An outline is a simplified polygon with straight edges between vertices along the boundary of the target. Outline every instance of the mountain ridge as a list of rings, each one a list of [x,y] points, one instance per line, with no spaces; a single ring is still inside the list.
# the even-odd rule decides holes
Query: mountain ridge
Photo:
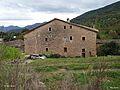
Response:
[[[117,2],[116,2],[112,4],[106,6],[95,10],[89,11],[81,15],[76,17],[71,20],[72,23],[75,23],[91,27],[93,28],[93,27],[97,29],[99,29],[100,32],[98,34],[98,38],[101,39],[120,39],[120,26],[119,28],[120,24],[120,1],[119,1]]]
[[[30,25],[24,26],[26,27],[22,27],[11,25],[6,27],[4,26],[0,26],[0,31],[3,32],[20,32],[24,29],[26,29],[30,30],[43,24],[44,23],[46,23],[44,22],[42,23],[37,23]]]

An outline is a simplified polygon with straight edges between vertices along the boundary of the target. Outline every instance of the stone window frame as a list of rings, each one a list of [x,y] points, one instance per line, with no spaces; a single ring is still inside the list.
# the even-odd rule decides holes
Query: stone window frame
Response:
[[[52,30],[51,26],[50,28],[49,26],[48,31],[51,32]]]
[[[64,29],[67,29],[66,25],[65,27],[64,25]]]
[[[69,37],[70,41],[74,40],[73,39],[73,36],[72,35]]]
[[[48,40],[48,38],[45,38],[46,43]]]
[[[82,53],[85,53],[86,51],[86,49],[84,48],[82,48]]]
[[[71,25],[70,28],[71,29],[74,27]]]
[[[69,50],[68,49],[67,47],[64,47],[64,51],[65,53]]]
[[[86,48],[82,48],[81,51],[81,55],[82,57],[86,57]]]
[[[47,53],[49,50],[48,48],[45,49]]]
[[[86,41],[86,36],[82,36],[81,39],[82,41]]]

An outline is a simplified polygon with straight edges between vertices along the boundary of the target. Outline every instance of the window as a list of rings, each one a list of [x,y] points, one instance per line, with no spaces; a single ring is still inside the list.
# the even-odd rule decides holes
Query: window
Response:
[[[67,47],[64,47],[64,52],[67,52]]]
[[[70,29],[72,29],[72,26],[70,26]]]
[[[70,40],[72,40],[72,36],[70,36]]]
[[[85,41],[85,37],[82,37],[82,40]]]
[[[50,26],[48,30],[51,31],[52,29]]]
[[[45,38],[45,41],[48,41],[48,38]]]
[[[82,52],[85,52],[85,49],[82,49]]]
[[[66,26],[64,26],[64,29],[66,29]]]
[[[46,52],[48,52],[48,48],[46,48]]]

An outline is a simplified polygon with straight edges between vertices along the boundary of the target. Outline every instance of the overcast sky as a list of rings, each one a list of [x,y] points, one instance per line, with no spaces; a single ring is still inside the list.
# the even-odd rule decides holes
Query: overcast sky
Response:
[[[23,26],[30,25],[35,23],[39,23],[43,22],[48,21],[54,18],[57,18],[65,20],[68,18],[72,19],[73,18],[86,12],[90,10],[93,10],[98,8],[103,7],[110,4],[120,0],[0,0],[0,26],[4,25],[5,26],[12,25]]]

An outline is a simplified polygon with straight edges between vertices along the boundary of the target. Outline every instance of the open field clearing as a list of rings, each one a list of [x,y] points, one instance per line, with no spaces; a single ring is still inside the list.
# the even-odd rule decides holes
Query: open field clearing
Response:
[[[120,56],[110,56],[106,57],[101,57],[81,58],[48,58],[44,60],[33,60],[31,63],[27,64],[7,64],[1,65],[1,69],[0,69],[2,73],[0,73],[1,77],[1,88],[4,88],[0,90],[16,90],[15,88],[19,89],[20,90],[120,90]],[[13,85],[13,87],[11,86],[10,88],[10,85]]]

